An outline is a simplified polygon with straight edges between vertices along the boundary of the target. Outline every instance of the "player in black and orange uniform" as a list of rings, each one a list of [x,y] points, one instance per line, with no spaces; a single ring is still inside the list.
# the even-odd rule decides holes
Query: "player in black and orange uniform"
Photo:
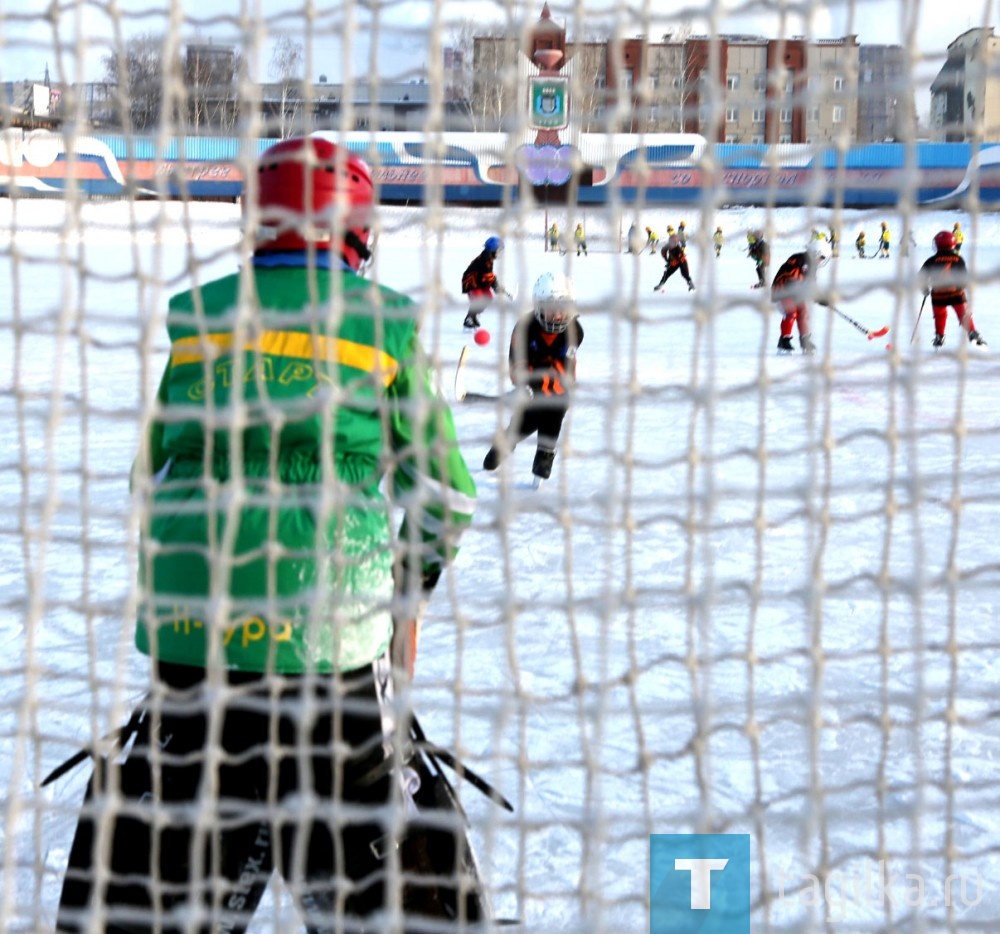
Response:
[[[923,288],[925,296],[930,295],[933,313],[935,332],[932,346],[939,347],[944,344],[944,339],[948,307],[954,308],[961,327],[967,329],[969,342],[984,347],[986,343],[975,327],[972,314],[968,307],[965,287],[968,281],[967,267],[964,260],[957,252],[954,234],[944,229],[934,236],[935,254],[924,262],[919,273],[919,280]]]
[[[503,242],[499,236],[491,236],[485,242],[483,251],[473,259],[462,275],[462,290],[469,298],[469,309],[464,322],[464,328],[478,329],[480,325],[479,316],[493,299],[497,291],[504,291],[498,282],[494,269],[494,262],[503,248]]]
[[[815,280],[815,272],[829,259],[828,248],[824,241],[814,241],[807,250],[791,255],[779,268],[772,282],[770,297],[782,307],[783,315],[780,326],[780,335],[777,347],[780,354],[793,352],[792,337],[793,328],[797,325],[802,352],[808,354],[815,353],[816,347],[810,335],[808,301],[810,289],[810,280]]]
[[[689,290],[694,290],[695,286],[690,275],[685,249],[680,237],[672,227],[668,227],[668,238],[666,243],[661,249],[661,254],[666,264],[661,280],[654,287],[654,291],[660,291],[667,281],[674,273],[679,271],[687,283]]]
[[[563,421],[568,411],[576,377],[576,353],[585,335],[577,317],[573,284],[569,278],[559,273],[545,273],[536,281],[533,291],[533,311],[520,319],[512,332],[509,353],[510,378],[514,386],[530,390],[530,400],[515,412],[504,433],[488,451],[483,464],[485,470],[494,471],[518,443],[537,432],[537,445],[532,471],[537,483],[549,478]]]

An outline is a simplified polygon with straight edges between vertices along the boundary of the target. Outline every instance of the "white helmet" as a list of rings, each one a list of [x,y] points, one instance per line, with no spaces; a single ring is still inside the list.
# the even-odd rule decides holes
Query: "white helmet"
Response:
[[[552,333],[565,331],[574,315],[575,307],[575,291],[572,281],[565,274],[546,272],[539,277],[533,287],[534,316],[545,331]]]
[[[807,249],[810,260],[810,266],[815,270],[821,268],[830,258],[830,252],[828,246],[822,241],[813,241]]]

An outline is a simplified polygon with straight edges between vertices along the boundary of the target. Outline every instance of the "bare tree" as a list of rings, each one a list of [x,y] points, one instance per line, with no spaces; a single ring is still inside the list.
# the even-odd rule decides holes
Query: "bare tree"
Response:
[[[694,104],[699,89],[700,71],[687,53],[687,44],[693,33],[691,23],[679,22],[673,32],[663,35],[660,43],[650,46],[646,66],[646,78],[650,84],[649,93],[650,115],[647,129],[651,131],[685,132],[692,115],[697,116],[697,108]]]
[[[602,130],[609,98],[606,82],[607,74],[606,45],[596,43],[586,42],[572,45],[567,51],[572,63],[570,70],[572,77],[570,106],[574,121],[582,132],[593,132]]]
[[[247,77],[247,60],[240,52],[234,52],[229,72],[223,86],[227,92],[224,97],[220,95],[219,101],[218,122],[218,128],[232,132],[239,124],[241,115],[240,98],[240,88]]]
[[[500,23],[487,23],[468,18],[455,20],[451,25],[445,45],[450,51],[450,65],[446,73],[446,98],[466,115],[472,130],[479,132],[501,130],[511,95],[504,78],[515,65],[519,44],[517,40],[508,38],[506,28]]]
[[[472,94],[470,104],[470,114],[474,131],[501,132],[515,105],[517,56],[522,54],[518,36],[502,35],[496,36],[477,36],[474,45]]]
[[[707,86],[706,73],[698,63],[688,53],[687,47],[685,44],[682,64],[679,69],[679,132],[705,133],[705,128],[702,124],[702,106],[704,102],[704,92]]]
[[[575,121],[583,133],[605,130],[605,117],[610,98],[607,86],[609,42],[607,30],[598,25],[587,25],[578,34],[574,41],[567,46],[567,56],[571,63],[568,70],[572,75],[571,106]]]
[[[680,23],[674,33],[664,35],[659,43],[643,42],[641,63],[634,75],[634,83],[627,82],[622,57],[623,41],[610,34],[614,24],[587,21],[580,29],[566,51],[572,62],[574,114],[583,132],[633,132],[678,131],[682,129],[683,113],[698,86],[697,73],[684,55],[685,43],[692,33],[690,24]]]
[[[474,67],[473,63],[475,39],[481,30],[479,24],[474,20],[466,18],[454,21],[449,30],[445,43],[446,54],[445,83],[445,100],[462,109],[471,120],[472,116],[471,110],[474,82]]]
[[[137,132],[148,131],[160,124],[164,104],[163,93],[165,68],[164,55],[165,42],[162,36],[147,33],[130,38],[122,48],[105,56],[103,62],[106,83],[116,88],[115,118],[120,125]]]
[[[183,85],[187,96],[187,120],[195,135],[205,128],[217,128],[223,130],[232,130],[238,122],[239,112],[238,86],[245,69],[245,59],[232,48],[192,44],[186,48]]]
[[[295,131],[295,122],[302,100],[301,90],[303,78],[304,51],[302,45],[288,36],[282,36],[275,46],[269,66],[269,76],[278,83],[280,96],[279,128],[280,138],[284,139]]]

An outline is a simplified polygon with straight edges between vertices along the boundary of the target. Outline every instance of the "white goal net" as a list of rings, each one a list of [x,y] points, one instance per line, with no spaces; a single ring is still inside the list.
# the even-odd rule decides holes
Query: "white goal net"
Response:
[[[150,688],[150,660],[134,646],[151,488],[132,472],[152,420],[164,416],[157,385],[172,353],[166,314],[170,297],[250,268],[253,210],[244,197],[262,151],[282,137],[317,133],[367,160],[375,182],[374,255],[367,277],[415,300],[422,342],[478,492],[475,515],[427,605],[409,700],[427,736],[511,801],[510,813],[451,771],[493,920],[408,921],[396,897],[362,929],[333,910],[315,930],[487,930],[513,920],[526,931],[1000,931],[998,552],[1000,435],[1000,225],[988,101],[995,81],[991,23],[942,24],[928,45],[921,2],[713,4],[664,12],[649,4],[579,2],[223,4],[75,3],[33,13],[0,8],[0,502],[0,634],[4,655],[0,685],[0,930],[53,931],[92,758],[43,787],[43,778],[84,747],[114,760],[113,736]],[[573,390],[548,480],[535,482],[537,434],[512,447],[497,470],[484,469],[487,452],[527,404],[514,388],[507,354],[516,321],[532,315],[534,283],[549,273],[571,278],[582,331]],[[963,309],[925,298],[921,270],[942,231],[961,236]],[[470,330],[462,273],[491,237],[502,239],[496,296]],[[301,904],[275,869],[249,931],[305,931]],[[772,295],[772,281],[789,256],[805,253],[815,266],[797,322]],[[208,930],[198,912],[141,919],[123,930]],[[205,840],[226,820],[210,808],[211,781],[190,802]],[[956,118],[943,87],[980,97]],[[288,818],[289,802],[263,802],[254,819]],[[679,231],[686,237],[685,265],[660,252]],[[80,930],[111,930],[96,899]],[[219,423],[255,417],[240,395]],[[750,249],[755,238],[770,248],[760,275]],[[124,806],[113,788],[97,812]],[[402,867],[388,860],[390,888]]]

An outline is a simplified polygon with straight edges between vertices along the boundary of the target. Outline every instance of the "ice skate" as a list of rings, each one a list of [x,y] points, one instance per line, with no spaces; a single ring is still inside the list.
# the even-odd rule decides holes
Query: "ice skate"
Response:
[[[817,349],[815,344],[811,339],[811,335],[802,335],[800,338],[800,345],[803,354],[814,354]]]
[[[537,449],[534,459],[532,469],[532,474],[538,483],[550,477],[555,455],[555,451],[541,449]]]
[[[503,459],[498,448],[494,445],[488,451],[483,463],[483,469],[489,471],[495,471],[499,466]]]
[[[987,343],[977,330],[970,330],[968,337],[970,343],[979,346],[987,347]]]
[[[936,333],[933,339],[932,344],[933,347],[938,348],[943,346],[945,341],[944,335]],[[970,337],[971,340],[971,334]]]
[[[791,336],[780,336],[777,346],[778,354],[791,354],[794,350]]]

